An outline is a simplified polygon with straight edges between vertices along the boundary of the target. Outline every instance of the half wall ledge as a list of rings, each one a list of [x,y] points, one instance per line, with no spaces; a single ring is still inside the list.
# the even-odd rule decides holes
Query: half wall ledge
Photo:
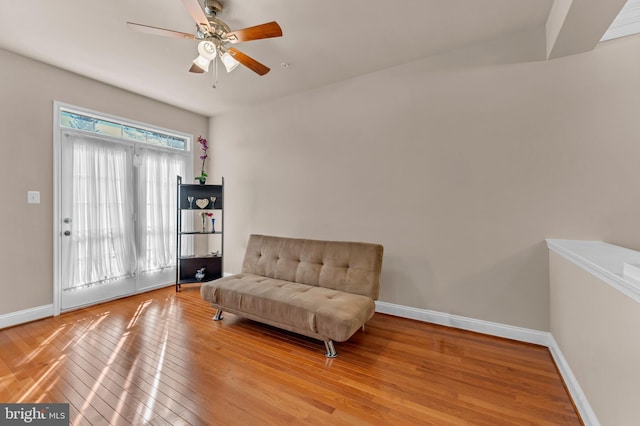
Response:
[[[637,426],[640,415],[640,386],[640,370],[637,363],[640,358],[640,342],[637,331],[640,324],[640,282],[634,277],[640,263],[640,252],[599,241],[565,240],[546,240],[549,248],[550,329],[552,337],[551,351],[585,425]]]
[[[640,280],[636,279],[640,271],[640,252],[600,241],[552,239],[545,239],[549,249],[589,272],[640,304]]]

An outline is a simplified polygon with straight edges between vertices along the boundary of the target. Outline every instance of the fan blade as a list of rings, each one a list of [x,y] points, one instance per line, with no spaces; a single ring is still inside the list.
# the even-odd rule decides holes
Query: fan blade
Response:
[[[195,36],[191,34],[161,28],[145,25],[130,22],[126,22],[129,28],[135,31],[148,34],[163,36],[194,40]]]
[[[278,37],[283,36],[281,27],[275,21],[230,32],[226,34],[229,42],[234,43],[243,42],[267,38]]]
[[[239,62],[243,65],[260,75],[264,75],[270,71],[270,68],[269,68],[252,58],[236,49],[232,47],[228,49],[228,53]]]
[[[198,0],[182,0],[183,4],[198,26],[205,32],[211,32],[211,28],[207,17],[199,3]]]

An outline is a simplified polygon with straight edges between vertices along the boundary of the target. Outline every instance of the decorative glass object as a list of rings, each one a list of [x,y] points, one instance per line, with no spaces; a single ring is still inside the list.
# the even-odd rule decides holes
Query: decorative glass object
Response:
[[[205,277],[205,273],[206,267],[201,267],[203,268],[198,269],[195,275],[196,280],[199,281],[203,281],[201,280]]]
[[[193,205],[194,197],[192,196],[188,196],[187,199],[189,203],[189,208],[192,209],[193,209]]]
[[[215,233],[215,218],[212,217],[211,220],[211,233]]]

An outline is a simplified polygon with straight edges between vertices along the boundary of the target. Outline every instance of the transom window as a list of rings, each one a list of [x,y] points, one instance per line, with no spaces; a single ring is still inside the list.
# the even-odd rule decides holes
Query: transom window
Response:
[[[108,120],[100,117],[65,109],[61,109],[60,114],[60,126],[73,129],[77,129],[98,134],[111,136],[137,142],[145,143],[151,145],[166,147],[184,151],[189,149],[188,138],[180,136],[148,129],[129,123],[112,120]]]

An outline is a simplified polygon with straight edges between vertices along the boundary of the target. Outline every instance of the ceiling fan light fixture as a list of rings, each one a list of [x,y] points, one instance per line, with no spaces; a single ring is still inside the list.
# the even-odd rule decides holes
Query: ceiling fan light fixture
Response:
[[[198,51],[199,55],[209,60],[213,60],[216,56],[217,53],[215,44],[213,42],[204,40],[206,41],[201,41],[198,45]]]
[[[217,53],[215,45],[209,41],[201,41],[198,45],[198,50],[199,56],[193,61],[193,65],[190,71],[195,72],[208,72],[211,61],[215,59]]]
[[[227,72],[229,73],[235,69],[239,64],[239,62],[228,52],[224,52],[221,56],[221,60],[224,65]]]
[[[190,69],[190,72],[201,73],[208,72],[209,70],[209,65],[211,61],[200,56],[198,56],[193,62],[193,63]]]
[[[231,31],[228,25],[216,17],[222,12],[223,6],[220,0],[182,0],[184,6],[196,25],[196,33],[192,34],[131,22],[126,22],[130,29],[143,33],[199,41],[198,49],[199,55],[193,62],[189,71],[193,73],[203,73],[208,72],[211,62],[215,61],[215,56],[219,56],[228,73],[232,71],[241,64],[262,77],[269,72],[270,68],[251,57],[232,47],[227,48],[226,45],[236,43],[279,37],[283,35],[282,30],[277,22],[273,21],[237,30]],[[217,76],[217,61],[215,69]]]

